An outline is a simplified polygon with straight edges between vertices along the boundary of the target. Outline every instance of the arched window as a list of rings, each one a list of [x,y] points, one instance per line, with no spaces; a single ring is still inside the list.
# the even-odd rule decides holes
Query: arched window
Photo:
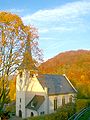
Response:
[[[54,110],[58,109],[57,108],[57,98],[55,98],[54,101]]]
[[[65,96],[63,96],[62,99],[62,105],[65,105]]]
[[[35,115],[33,114],[35,113],[31,112],[31,117]]]
[[[20,104],[21,102],[21,97],[20,99]]]
[[[44,112],[40,112],[40,115],[44,115],[45,112],[43,111]]]
[[[19,117],[22,117],[22,112],[23,111],[19,110]]]

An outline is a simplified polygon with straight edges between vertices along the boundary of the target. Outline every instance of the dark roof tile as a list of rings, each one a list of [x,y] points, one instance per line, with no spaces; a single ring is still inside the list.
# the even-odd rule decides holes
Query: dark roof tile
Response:
[[[48,89],[48,94],[50,95],[55,94],[59,94],[72,93],[76,93],[75,88],[74,90],[74,86],[73,88],[72,86],[68,81],[65,76],[61,75],[56,75],[44,74],[46,75],[41,75],[38,77],[40,84],[44,87],[42,88],[47,87]]]
[[[37,110],[41,105],[44,101],[45,100],[44,96],[39,95],[35,95],[32,99],[26,106],[26,108],[34,110]]]

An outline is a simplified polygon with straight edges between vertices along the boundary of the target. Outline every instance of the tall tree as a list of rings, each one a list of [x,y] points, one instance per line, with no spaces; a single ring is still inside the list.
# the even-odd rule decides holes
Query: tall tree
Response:
[[[37,57],[36,52],[39,56],[41,52],[39,49],[37,45],[38,45],[36,39],[37,41],[38,36],[37,32],[35,28],[30,26],[24,26],[24,25],[21,19],[17,15],[5,12],[0,12],[0,111],[2,111],[4,107],[4,104],[9,100],[8,96],[9,90],[9,82],[8,80],[9,76],[15,72],[22,62],[23,60],[23,55],[25,54],[27,56],[26,52],[27,42],[30,49],[31,54],[28,55],[32,55],[31,56],[33,62],[32,54],[38,61],[40,57],[41,56]],[[34,62],[33,63],[34,65]]]

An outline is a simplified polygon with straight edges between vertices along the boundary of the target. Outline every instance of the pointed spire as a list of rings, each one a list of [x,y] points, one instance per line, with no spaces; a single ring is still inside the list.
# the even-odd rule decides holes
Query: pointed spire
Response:
[[[26,69],[30,71],[35,70],[36,69],[33,58],[32,57],[31,50],[31,46],[30,41],[31,43],[30,36],[29,34],[27,37],[26,45],[25,52],[23,56],[23,60],[19,68],[20,69]]]
[[[27,37],[27,38],[25,51],[28,51],[31,56],[31,46],[30,41],[31,43],[30,36],[29,34]]]

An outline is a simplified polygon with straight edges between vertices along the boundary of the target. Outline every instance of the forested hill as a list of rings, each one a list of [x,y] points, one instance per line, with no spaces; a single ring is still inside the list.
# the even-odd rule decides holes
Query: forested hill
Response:
[[[84,98],[90,97],[90,50],[80,50],[76,51],[70,51],[58,54],[58,55],[41,64],[41,66],[39,68],[41,72],[41,73],[54,74],[66,74],[67,76],[76,88],[78,89],[79,93],[79,97],[86,97]]]

